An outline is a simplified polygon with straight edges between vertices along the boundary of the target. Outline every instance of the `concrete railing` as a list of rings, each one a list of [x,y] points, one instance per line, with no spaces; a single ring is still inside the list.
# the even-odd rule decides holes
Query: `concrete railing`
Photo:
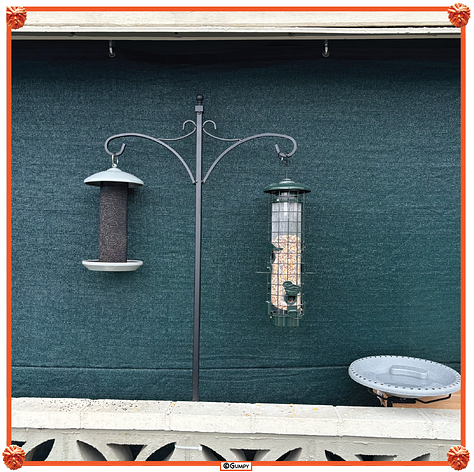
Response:
[[[145,401],[28,398],[15,398],[12,403],[12,440],[25,450],[28,461],[234,461],[446,461],[446,454],[451,446],[460,444],[460,412],[456,410],[334,406],[219,403],[194,402]]]

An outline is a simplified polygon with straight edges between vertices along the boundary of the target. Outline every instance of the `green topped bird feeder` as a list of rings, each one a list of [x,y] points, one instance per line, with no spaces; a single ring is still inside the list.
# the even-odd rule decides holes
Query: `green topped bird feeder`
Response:
[[[281,327],[295,327],[299,325],[304,313],[303,292],[303,263],[304,241],[303,229],[304,215],[304,195],[311,191],[307,186],[296,183],[289,179],[285,179],[280,182],[266,187],[263,191],[270,195],[270,245],[270,267],[268,287],[267,313],[270,317],[273,325]]]

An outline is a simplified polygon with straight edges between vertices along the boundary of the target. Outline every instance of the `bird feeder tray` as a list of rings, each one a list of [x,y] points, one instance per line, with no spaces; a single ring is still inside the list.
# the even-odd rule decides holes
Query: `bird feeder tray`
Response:
[[[436,396],[449,395],[461,389],[461,375],[453,369],[442,364],[427,360],[402,356],[388,356],[382,355],[362,358],[352,362],[349,368],[349,376],[356,382],[376,391],[395,396],[398,398],[413,399]]]
[[[101,262],[97,259],[94,260],[86,260],[82,261],[83,265],[88,269],[92,271],[118,272],[135,271],[144,263],[140,260],[127,260],[127,262]]]

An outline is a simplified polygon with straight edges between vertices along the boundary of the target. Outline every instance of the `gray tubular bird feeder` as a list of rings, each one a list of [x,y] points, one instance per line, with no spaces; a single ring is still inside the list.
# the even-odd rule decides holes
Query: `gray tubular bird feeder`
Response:
[[[273,325],[280,327],[295,327],[299,325],[304,313],[303,305],[303,257],[304,245],[303,234],[304,212],[304,197],[310,190],[307,186],[296,183],[289,179],[285,179],[280,182],[266,187],[263,192],[270,194],[270,240],[269,244],[270,254],[270,268],[268,288],[269,296],[267,302],[267,313],[270,317]]]
[[[100,214],[99,259],[82,261],[89,270],[98,271],[134,271],[144,263],[138,260],[127,260],[127,207],[128,189],[143,186],[143,181],[131,174],[121,171],[113,160],[113,167],[105,171],[94,174],[84,180],[84,184],[100,187]]]

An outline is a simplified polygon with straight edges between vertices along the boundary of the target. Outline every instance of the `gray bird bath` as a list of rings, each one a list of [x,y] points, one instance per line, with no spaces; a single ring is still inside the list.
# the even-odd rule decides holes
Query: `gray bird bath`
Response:
[[[412,357],[380,355],[358,359],[349,365],[349,376],[355,381],[371,390],[393,396],[397,399],[416,399],[407,403],[413,403],[418,399],[425,397],[448,396],[461,389],[461,375],[450,367],[431,361]]]

